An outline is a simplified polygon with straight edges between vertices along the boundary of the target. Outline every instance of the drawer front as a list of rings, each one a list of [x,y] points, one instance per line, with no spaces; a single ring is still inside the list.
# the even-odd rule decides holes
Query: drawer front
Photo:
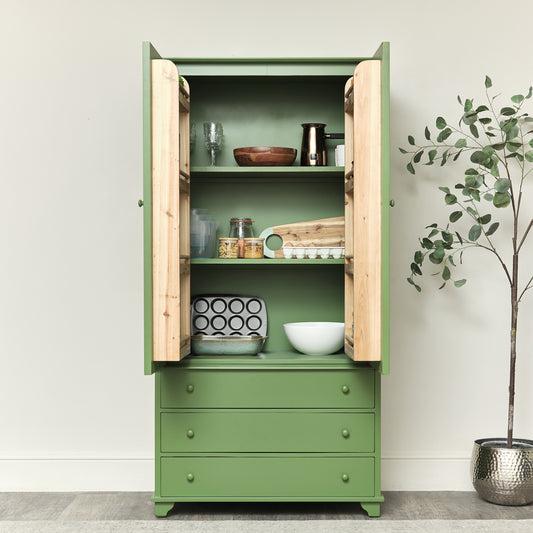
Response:
[[[160,404],[162,408],[359,408],[374,408],[374,371],[371,367],[354,370],[312,370],[308,371],[296,370],[188,370],[187,369],[165,369],[160,376]]]
[[[337,498],[353,498],[370,497],[374,495],[374,461],[372,457],[364,458],[342,457],[255,457],[165,457],[161,459],[161,497],[221,499],[228,500],[238,498],[244,501],[263,498],[268,499],[312,498],[330,500]]]
[[[161,453],[216,452],[365,452],[374,452],[374,415],[370,413],[291,411],[268,412],[249,410],[231,410],[233,411],[161,413]]]

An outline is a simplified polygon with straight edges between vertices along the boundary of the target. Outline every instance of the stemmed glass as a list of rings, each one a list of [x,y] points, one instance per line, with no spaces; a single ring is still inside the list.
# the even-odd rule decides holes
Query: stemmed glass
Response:
[[[211,155],[211,166],[215,166],[215,153],[220,150],[223,138],[223,129],[221,123],[209,122],[204,122],[204,136],[205,144],[207,148]]]

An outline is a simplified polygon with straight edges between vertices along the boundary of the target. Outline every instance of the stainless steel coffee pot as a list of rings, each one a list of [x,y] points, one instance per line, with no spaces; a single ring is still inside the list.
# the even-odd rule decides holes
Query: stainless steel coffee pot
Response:
[[[303,133],[301,151],[301,166],[327,166],[327,153],[325,139],[344,139],[344,134],[331,134],[325,133],[326,124],[320,123],[302,123]]]

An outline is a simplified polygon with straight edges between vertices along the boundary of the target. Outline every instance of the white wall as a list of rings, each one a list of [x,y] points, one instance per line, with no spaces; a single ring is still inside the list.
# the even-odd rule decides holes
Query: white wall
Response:
[[[462,167],[439,174],[431,166],[411,177],[397,149],[411,132],[421,137],[425,124],[433,124],[436,116],[458,117],[457,94],[481,98],[486,73],[506,95],[526,90],[533,81],[529,33],[519,25],[529,11],[530,1],[516,0],[504,11],[497,0],[429,2],[425,0],[323,1],[175,1],[4,1],[0,22],[2,82],[0,86],[2,217],[2,317],[0,392],[0,490],[151,490],[153,486],[153,378],[142,375],[142,284],[141,213],[136,203],[142,192],[141,123],[141,40],[151,40],[162,55],[209,57],[341,56],[371,55],[382,40],[391,41],[391,190],[397,206],[391,211],[391,375],[383,378],[383,489],[388,490],[469,490],[468,461],[474,438],[505,435],[509,296],[499,268],[487,255],[470,253],[462,270],[469,283],[460,290],[415,292],[404,280],[422,227],[446,215],[437,186],[460,175]],[[533,296],[522,307],[516,436],[533,438],[532,334]],[[529,272],[533,254],[530,241]]]

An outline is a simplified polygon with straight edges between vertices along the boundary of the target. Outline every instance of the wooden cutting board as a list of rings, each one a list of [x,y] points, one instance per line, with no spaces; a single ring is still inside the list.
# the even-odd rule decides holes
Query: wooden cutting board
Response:
[[[296,246],[300,244],[304,246],[344,246],[344,216],[286,224],[267,228],[261,233],[260,238],[265,238],[264,256],[272,258],[283,258],[283,253],[281,248],[275,251],[268,248],[266,239],[271,235],[277,235],[282,238],[283,246]]]

